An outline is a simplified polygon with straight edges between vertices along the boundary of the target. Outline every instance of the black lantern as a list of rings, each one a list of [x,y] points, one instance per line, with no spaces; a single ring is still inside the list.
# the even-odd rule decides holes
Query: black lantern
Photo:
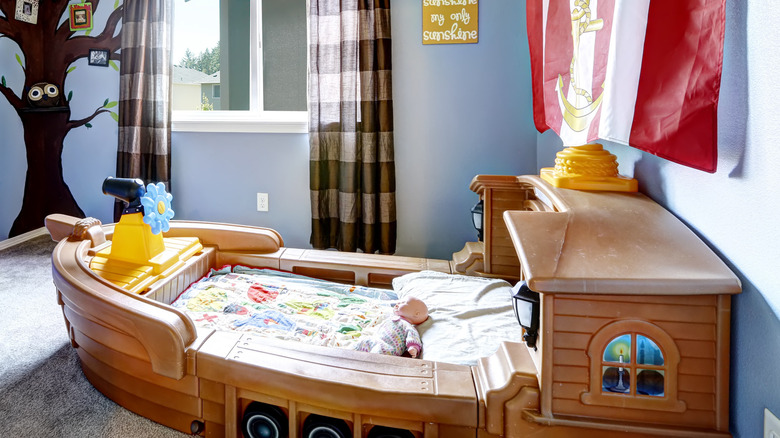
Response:
[[[471,210],[472,215],[472,219],[474,228],[478,231],[478,240],[481,241],[483,240],[483,200],[480,200]]]
[[[513,288],[513,306],[515,315],[519,323],[524,329],[523,339],[526,344],[536,350],[536,342],[538,337],[540,310],[540,302],[538,293],[531,290],[524,281],[516,284]]]

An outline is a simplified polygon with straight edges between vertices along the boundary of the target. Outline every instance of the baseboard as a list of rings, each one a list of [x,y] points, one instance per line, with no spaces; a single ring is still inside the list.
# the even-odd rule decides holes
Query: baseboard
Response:
[[[3,250],[40,236],[46,235],[49,233],[45,227],[41,227],[41,228],[24,233],[9,239],[4,240],[0,241],[0,250]]]

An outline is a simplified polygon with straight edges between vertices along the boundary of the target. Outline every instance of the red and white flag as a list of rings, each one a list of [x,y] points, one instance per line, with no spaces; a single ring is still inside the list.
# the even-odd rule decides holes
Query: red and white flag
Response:
[[[582,145],[601,139],[629,145],[669,160],[708,172],[715,172],[717,164],[717,110],[722,64],[725,21],[725,0],[565,0],[527,0],[527,26],[532,74],[534,121],[539,132],[551,129],[558,133],[566,146]]]

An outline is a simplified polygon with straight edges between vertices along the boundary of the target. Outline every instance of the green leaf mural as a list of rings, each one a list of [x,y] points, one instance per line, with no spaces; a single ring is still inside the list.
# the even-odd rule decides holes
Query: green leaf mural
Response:
[[[16,54],[15,56],[17,61],[22,68],[24,69],[24,66],[19,55],[20,54]]]
[[[76,66],[74,66],[70,67],[66,72],[66,75],[69,74],[77,68]]]
[[[103,107],[104,107],[109,103],[109,99],[107,98],[104,102]]]
[[[114,112],[110,112],[111,117],[118,123],[118,114]]]
[[[85,123],[84,126],[89,129],[93,127],[92,126],[90,123]]]
[[[73,91],[72,90],[68,93],[66,101],[67,100],[69,103],[71,100],[73,95]]]
[[[6,81],[4,76],[3,75],[1,79],[0,77],[0,85],[1,83],[3,87],[6,87]]]
[[[115,101],[108,102],[108,99],[106,102],[108,103],[104,104],[104,108],[112,108],[116,106],[117,104],[117,102]]]
[[[109,60],[109,64],[114,70],[119,71],[119,67],[118,66],[113,60]]]

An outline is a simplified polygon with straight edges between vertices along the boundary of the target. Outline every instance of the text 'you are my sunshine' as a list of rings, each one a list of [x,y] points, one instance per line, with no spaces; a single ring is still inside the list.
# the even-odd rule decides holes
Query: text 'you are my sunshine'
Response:
[[[445,43],[473,43],[478,41],[478,35],[477,17],[478,11],[478,0],[423,0],[423,43],[428,44]]]

